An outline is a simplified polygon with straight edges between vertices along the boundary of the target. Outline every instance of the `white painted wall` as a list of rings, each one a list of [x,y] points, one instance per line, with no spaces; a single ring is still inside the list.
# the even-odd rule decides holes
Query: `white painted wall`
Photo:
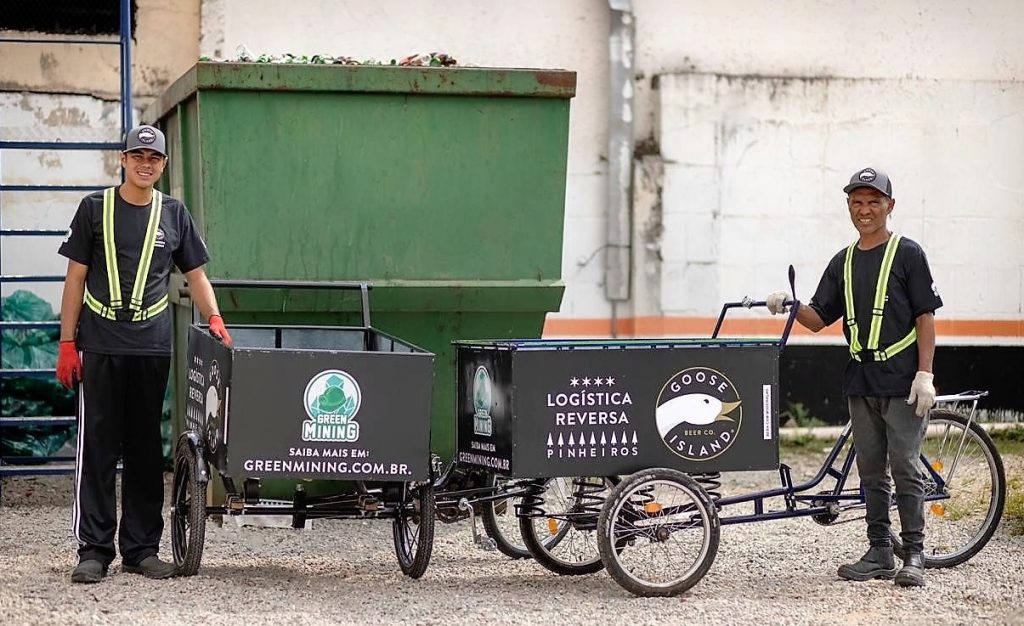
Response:
[[[796,266],[798,295],[808,300],[829,257],[855,239],[842,190],[853,172],[869,164],[887,171],[892,176],[896,206],[891,219],[892,229],[920,242],[928,252],[934,276],[946,303],[942,317],[977,319],[1018,319],[1024,307],[1024,246],[1024,83],[973,81],[736,78],[705,74],[662,75],[659,92],[661,154],[666,163],[663,202],[665,233],[662,244],[661,303],[666,314],[715,314],[718,302],[747,293],[763,298],[769,291],[786,286],[785,269],[790,262]]]
[[[658,188],[637,184],[635,279],[636,302],[619,315],[707,315],[733,293],[775,288],[784,278],[784,263],[797,262],[801,293],[812,291],[826,259],[852,236],[841,203],[842,180],[863,163],[873,162],[892,170],[899,199],[893,225],[926,245],[950,306],[947,314],[985,318],[1016,318],[1021,314],[1021,253],[1002,249],[1021,235],[1019,117],[1024,57],[1017,53],[1024,4],[1011,0],[986,2],[751,0],[724,1],[638,0],[633,3],[637,24],[637,139],[658,135],[664,164],[661,214],[652,215],[646,203],[658,201]],[[314,0],[287,7],[277,0],[205,0],[202,51],[229,58],[242,43],[255,52],[329,53],[381,59],[440,49],[471,65],[569,68],[579,72],[578,95],[573,102],[563,273],[568,288],[559,318],[606,317],[611,313],[602,291],[607,93],[608,5],[602,0],[533,1],[494,3],[465,0],[443,3]],[[969,187],[943,182],[954,173],[971,181]],[[809,77],[815,80],[784,81],[759,77]],[[655,76],[663,74],[661,91],[651,89]],[[727,79],[713,74],[753,75],[748,79]]]
[[[1024,25],[1024,4],[1018,0],[988,0],[981,2],[958,0],[736,0],[635,0],[637,23],[637,66],[648,80],[638,88],[638,119],[651,124],[654,102],[650,97],[650,77],[662,73],[695,72],[771,76],[1024,81],[1024,55],[1020,54],[1020,33]]]
[[[745,292],[778,285],[776,262],[797,260],[801,292],[809,293],[827,256],[851,237],[837,189],[852,170],[871,160],[892,170],[898,201],[894,225],[912,237],[917,236],[931,254],[950,313],[971,318],[1021,319],[1021,257],[1011,249],[1020,238],[1021,91],[1024,69],[1018,34],[1024,30],[1024,4],[1018,0],[963,1],[955,0],[633,0],[637,31],[636,138],[658,137],[662,149],[637,170],[633,269],[635,301],[617,312],[619,316],[705,315],[736,286]],[[201,0],[201,54],[231,58],[242,43],[255,53],[323,53],[385,59],[426,51],[445,51],[467,65],[564,68],[578,71],[578,93],[572,107],[563,272],[568,291],[558,318],[606,318],[611,312],[602,288],[605,217],[609,9],[605,0],[452,0],[441,4],[398,0]],[[818,237],[798,236],[778,224],[783,215],[802,228],[820,229]],[[178,33],[167,30],[144,36],[172,41]],[[943,182],[955,172],[971,184],[958,186]],[[836,212],[835,220],[820,219],[825,210]],[[750,246],[757,238],[779,241]],[[808,78],[787,83],[774,77]],[[651,88],[660,74],[661,90]]]

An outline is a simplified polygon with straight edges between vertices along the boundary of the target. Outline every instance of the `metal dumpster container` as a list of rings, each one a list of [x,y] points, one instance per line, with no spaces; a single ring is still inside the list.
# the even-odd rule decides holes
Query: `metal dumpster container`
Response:
[[[454,455],[454,339],[469,337],[539,337],[546,312],[558,310],[563,292],[560,274],[570,97],[576,92],[574,71],[216,63],[199,63],[169,87],[144,115],[166,131],[171,156],[164,182],[167,191],[185,201],[213,255],[207,270],[212,279],[313,280],[365,280],[373,282],[374,326],[436,353],[432,417],[433,449],[445,459]],[[278,324],[351,325],[358,320],[358,299],[352,294],[282,290],[258,292],[234,289],[217,291],[227,324]],[[185,291],[175,288],[174,432],[182,431],[186,347],[193,312]]]

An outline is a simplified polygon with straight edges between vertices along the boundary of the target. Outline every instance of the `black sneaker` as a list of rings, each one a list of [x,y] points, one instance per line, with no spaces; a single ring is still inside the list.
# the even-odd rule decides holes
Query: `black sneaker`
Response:
[[[857,581],[866,581],[874,579],[893,579],[897,572],[892,547],[871,547],[860,560],[855,563],[841,565],[838,569],[838,576],[843,579]]]
[[[77,583],[84,583],[88,584],[100,582],[107,575],[107,566],[97,560],[82,560],[74,569],[71,575],[72,582]]]
[[[924,573],[924,563],[922,553],[908,553],[904,560],[903,568],[899,570],[895,577],[895,584],[902,587],[921,586],[925,586]]]
[[[178,572],[177,566],[172,563],[162,561],[155,555],[151,555],[134,565],[126,563],[122,564],[122,571],[127,573],[140,574],[148,578],[157,579],[165,579],[175,576]]]

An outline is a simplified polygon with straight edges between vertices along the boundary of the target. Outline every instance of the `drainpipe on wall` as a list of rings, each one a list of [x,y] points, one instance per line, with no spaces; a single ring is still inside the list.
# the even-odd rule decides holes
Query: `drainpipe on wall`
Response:
[[[617,304],[629,300],[631,288],[631,220],[632,174],[634,143],[633,124],[635,27],[631,0],[608,0],[611,11],[609,43],[610,78],[610,100],[609,104],[607,221],[605,255],[605,296],[612,304],[611,336],[616,336]]]

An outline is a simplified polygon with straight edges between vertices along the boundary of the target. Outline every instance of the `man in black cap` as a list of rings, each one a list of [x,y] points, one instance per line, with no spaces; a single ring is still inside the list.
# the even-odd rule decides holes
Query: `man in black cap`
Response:
[[[894,579],[899,586],[923,586],[924,483],[919,461],[921,444],[927,425],[927,415],[935,400],[932,371],[935,341],[934,311],[942,306],[924,251],[917,243],[888,231],[887,220],[895,205],[890,178],[877,168],[864,168],[854,173],[845,189],[850,219],[860,235],[858,241],[840,251],[831,259],[808,306],[799,307],[796,320],[814,333],[842,318],[851,356],[844,373],[843,392],[848,401],[861,484],[865,494],[867,531],[870,548],[858,562],[839,566],[838,575],[846,580]],[[889,513],[891,499],[887,463],[891,469],[901,527],[900,535],[905,553],[902,569],[895,567]],[[775,292],[766,299],[772,314],[785,312],[786,292]]]
[[[153,188],[168,163],[164,133],[152,126],[140,126],[129,131],[121,158],[126,182],[83,198],[58,253],[69,258],[61,305],[61,329],[56,378],[66,387],[78,389],[78,428],[73,529],[79,545],[79,562],[70,576],[75,583],[100,582],[115,556],[114,536],[117,529],[123,571],[162,579],[175,575],[175,566],[157,557],[163,526],[163,461],[160,422],[171,356],[171,320],[168,308],[169,276],[173,265],[186,275],[196,307],[209,321],[210,330],[230,346],[231,339],[218,312],[216,298],[202,266],[210,259],[185,205]],[[119,456],[123,459],[120,525],[116,515],[116,467]]]

